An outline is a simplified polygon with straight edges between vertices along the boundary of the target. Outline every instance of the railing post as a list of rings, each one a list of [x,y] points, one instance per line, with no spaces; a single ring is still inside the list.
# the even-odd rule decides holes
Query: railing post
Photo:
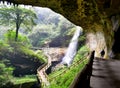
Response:
[[[90,64],[89,62],[90,68],[90,77],[92,74],[92,69],[94,57],[95,51],[92,51],[92,53],[90,59]]]
[[[92,69],[94,57],[95,51],[92,51],[89,62],[87,65],[88,67],[87,68],[88,72],[87,79],[87,88],[90,88],[90,80],[92,73]]]
[[[70,88],[90,88],[90,78],[92,74],[92,68],[94,56],[95,51],[92,51],[90,54],[88,63],[87,63],[83,69],[81,70],[83,71],[80,71],[72,83],[71,82]]]

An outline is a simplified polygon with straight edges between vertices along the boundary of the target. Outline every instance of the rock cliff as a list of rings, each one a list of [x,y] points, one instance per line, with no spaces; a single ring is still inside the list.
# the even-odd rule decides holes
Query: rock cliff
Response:
[[[12,2],[18,4],[30,5],[35,6],[46,7],[50,8],[56,12],[60,13],[73,23],[82,27],[86,31],[87,41],[86,41],[88,46],[89,46],[91,50],[96,50],[96,56],[100,57],[100,53],[103,49],[105,52],[105,56],[103,57],[107,58],[109,54],[110,55],[111,55],[111,51],[112,49],[115,54],[120,52],[120,51],[119,47],[113,47],[118,45],[120,44],[115,44],[115,41],[119,41],[115,39],[117,38],[113,36],[117,35],[116,34],[117,30],[120,30],[119,25],[120,15],[120,0],[7,0],[5,1]],[[116,49],[118,49],[118,52],[116,52]]]

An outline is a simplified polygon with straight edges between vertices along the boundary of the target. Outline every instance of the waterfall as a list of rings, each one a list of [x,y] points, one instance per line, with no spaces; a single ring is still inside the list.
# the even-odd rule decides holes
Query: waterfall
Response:
[[[77,49],[78,41],[79,36],[81,35],[83,30],[82,29],[81,27],[77,26],[76,25],[76,30],[73,36],[69,45],[66,53],[62,60],[62,64],[67,64],[67,66],[70,66],[72,62],[74,57],[76,54]]]

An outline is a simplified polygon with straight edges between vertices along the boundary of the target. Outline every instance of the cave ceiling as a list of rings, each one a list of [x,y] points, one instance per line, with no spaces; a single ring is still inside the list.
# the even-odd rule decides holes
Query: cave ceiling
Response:
[[[112,15],[119,14],[120,12],[120,0],[0,0],[1,1],[3,2],[6,1],[10,3],[19,4],[29,5],[42,7],[46,7],[50,8],[56,12],[60,13],[61,14],[71,21],[72,22],[77,25],[82,25],[83,27],[87,24],[92,23],[95,21],[97,22],[106,17],[110,18]]]
[[[7,4],[14,3],[12,4],[17,5],[21,4],[34,6],[43,7],[47,7],[58,13],[62,14],[65,17],[70,21],[75,24],[80,26],[84,28],[84,30],[88,33],[92,33],[96,35],[98,32],[103,33],[103,34],[105,38],[106,43],[104,43],[105,51],[108,54],[110,51],[114,43],[115,38],[114,37],[114,28],[119,28],[114,26],[115,22],[117,22],[119,19],[119,25],[120,23],[120,0],[0,0],[1,1],[3,2],[6,1],[9,3]],[[111,21],[112,17],[114,17],[115,18],[113,22]],[[100,46],[99,43],[97,45],[100,50],[102,48],[98,46]],[[117,21],[115,20],[116,18],[117,20]],[[107,55],[106,56],[107,58]]]

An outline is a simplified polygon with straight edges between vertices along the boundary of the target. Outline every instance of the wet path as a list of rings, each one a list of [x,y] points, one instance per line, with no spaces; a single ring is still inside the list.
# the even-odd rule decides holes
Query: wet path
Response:
[[[120,60],[112,60],[114,59],[110,60],[107,60],[97,59],[98,58],[94,59],[93,66],[93,70],[91,78],[90,83],[91,88],[120,88]]]

